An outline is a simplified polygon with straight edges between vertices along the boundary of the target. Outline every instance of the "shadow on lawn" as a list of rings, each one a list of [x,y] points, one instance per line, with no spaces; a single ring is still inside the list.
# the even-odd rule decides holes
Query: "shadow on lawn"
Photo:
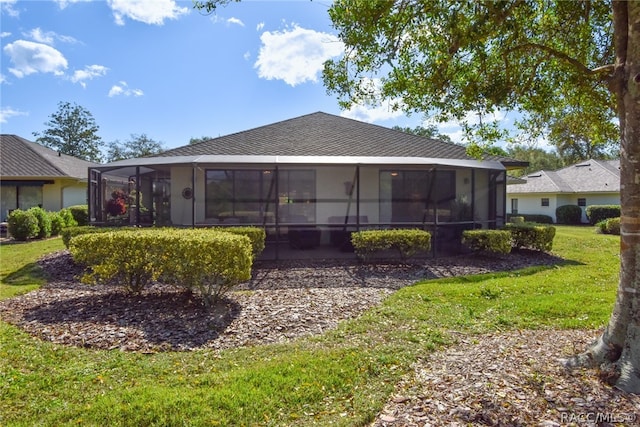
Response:
[[[155,284],[138,295],[133,295],[113,286],[95,286],[74,294],[79,296],[68,298],[52,298],[50,302],[45,302],[34,306],[24,313],[24,321],[58,326],[50,328],[43,327],[40,334],[57,334],[58,336],[42,337],[52,341],[82,347],[109,349],[117,348],[130,351],[187,350],[203,346],[207,343],[216,339],[240,312],[240,306],[233,301],[223,298],[208,312],[200,298],[190,292]],[[65,286],[60,286],[64,289],[51,288],[51,292],[64,291]],[[65,324],[65,328],[60,328],[60,324]]]

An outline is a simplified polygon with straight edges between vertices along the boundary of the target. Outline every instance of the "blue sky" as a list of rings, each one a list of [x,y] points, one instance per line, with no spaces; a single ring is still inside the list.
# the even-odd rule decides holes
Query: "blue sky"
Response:
[[[327,1],[245,1],[220,8],[213,15],[204,15],[192,9],[192,1],[152,0],[124,0],[90,1],[83,0],[27,1],[1,0],[1,91],[0,124],[2,131],[34,140],[33,132],[42,132],[60,102],[76,103],[90,111],[100,128],[99,134],[105,143],[130,140],[132,134],[144,134],[169,148],[184,145],[193,137],[224,135],[318,111],[345,116],[389,127],[396,125],[414,127],[422,123],[422,115],[405,116],[384,106],[340,111],[335,98],[327,95],[321,79],[322,62],[341,55],[343,48],[330,24]],[[458,128],[441,128],[455,137]]]

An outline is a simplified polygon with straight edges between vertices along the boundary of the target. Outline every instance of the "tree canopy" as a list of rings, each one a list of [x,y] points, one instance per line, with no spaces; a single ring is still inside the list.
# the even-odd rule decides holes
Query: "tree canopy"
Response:
[[[67,102],[60,102],[58,105],[58,110],[50,116],[50,120],[44,124],[49,128],[41,133],[35,132],[33,134],[36,138],[36,142],[56,150],[62,153],[86,160],[96,162],[101,162],[101,154],[100,147],[102,140],[97,133],[99,129],[92,115],[88,110],[81,106]]]
[[[336,0],[329,10],[332,21],[346,47],[344,57],[325,63],[324,82],[329,92],[337,95],[342,106],[388,102],[395,108],[410,112],[428,113],[440,121],[459,120],[470,135],[475,133],[477,142],[506,137],[492,116],[499,109],[520,112],[519,128],[534,136],[550,132],[551,118],[560,119],[567,109],[580,112],[596,111],[595,127],[615,117],[615,98],[606,86],[614,59],[611,6],[609,2],[499,1],[459,1],[405,0],[374,2],[355,0]]]
[[[145,134],[138,135],[132,134],[130,139],[122,143],[117,140],[109,144],[107,155],[107,162],[139,157],[152,156],[160,153],[165,150],[162,144],[150,138]]]

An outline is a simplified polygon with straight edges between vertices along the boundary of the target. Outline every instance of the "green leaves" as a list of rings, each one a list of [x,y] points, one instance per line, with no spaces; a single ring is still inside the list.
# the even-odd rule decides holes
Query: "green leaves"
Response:
[[[42,134],[34,132],[37,142],[65,154],[89,161],[97,162],[101,161],[100,147],[101,139],[97,134],[99,129],[91,113],[81,106],[67,102],[60,102],[58,105],[58,111],[50,116],[50,121],[44,124],[49,127]]]
[[[489,2],[467,1],[456,2],[427,0],[417,1],[374,2],[355,0],[339,0],[334,2],[329,12],[334,25],[346,47],[345,55],[339,59],[326,62],[324,72],[324,82],[328,92],[337,95],[343,108],[358,104],[394,100],[404,111],[428,113],[440,121],[456,119],[466,123],[468,134],[478,135],[475,141],[481,145],[505,138],[504,132],[498,132],[495,121],[486,119],[497,110],[516,110],[525,115],[524,123],[539,123],[528,119],[556,117],[568,107],[579,112],[587,112],[584,99],[589,99],[588,107],[598,106],[599,118],[613,118],[613,99],[606,85],[610,69],[604,65],[613,64],[611,10],[608,2],[496,1]],[[378,84],[377,94],[373,97],[369,86],[362,83],[372,80]],[[466,116],[468,112],[482,115],[480,126]],[[593,123],[596,127],[607,124],[599,120]]]

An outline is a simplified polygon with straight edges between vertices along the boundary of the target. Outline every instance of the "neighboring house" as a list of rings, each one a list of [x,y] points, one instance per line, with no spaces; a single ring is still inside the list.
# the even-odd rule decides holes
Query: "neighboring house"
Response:
[[[341,244],[339,231],[386,227],[421,227],[438,233],[440,241],[454,227],[497,228],[506,221],[506,169],[527,166],[523,162],[497,157],[480,160],[468,157],[464,147],[342,117],[319,112],[166,151],[157,156],[119,161],[91,168],[90,218],[93,223],[109,222],[106,206],[114,190],[127,192],[135,210],[130,210],[130,223],[190,226],[249,224],[263,226],[272,240],[288,239],[294,245],[309,247],[324,243]],[[300,236],[308,238],[306,242],[300,242]]]
[[[59,153],[53,150],[15,135],[1,134],[0,139],[0,219],[5,222],[9,212],[18,208],[25,210],[35,206],[40,206],[49,211],[57,211],[65,207],[87,203],[87,184],[88,168],[96,166],[97,164]]]
[[[507,185],[508,209],[511,214],[541,214],[551,216],[556,223],[556,208],[563,205],[579,205],[583,211],[582,222],[588,222],[585,212],[587,206],[596,205],[620,204],[620,160],[587,160],[556,171],[539,171],[524,177],[525,183]]]

